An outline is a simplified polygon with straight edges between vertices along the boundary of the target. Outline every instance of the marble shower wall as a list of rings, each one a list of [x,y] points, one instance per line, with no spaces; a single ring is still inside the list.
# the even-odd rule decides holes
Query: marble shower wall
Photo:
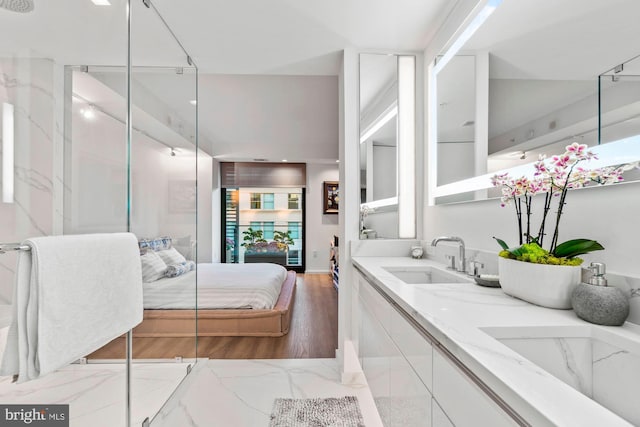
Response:
[[[56,99],[54,95],[55,65],[53,61],[46,59],[14,58],[0,58],[0,103],[11,103],[14,107],[14,130],[15,134],[14,157],[15,170],[14,203],[0,203],[0,242],[19,242],[27,238],[53,234],[54,191],[53,185],[54,167],[54,136],[62,128],[62,124],[57,124],[55,118]],[[14,274],[16,259],[16,254],[5,254],[0,257],[0,303],[8,303],[12,301]]]

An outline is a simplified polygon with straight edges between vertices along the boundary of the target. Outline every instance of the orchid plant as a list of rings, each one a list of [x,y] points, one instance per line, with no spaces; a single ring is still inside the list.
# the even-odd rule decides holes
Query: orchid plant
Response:
[[[605,249],[597,241],[586,239],[575,239],[559,244],[559,227],[566,201],[568,190],[585,187],[591,184],[604,185],[623,181],[623,172],[638,166],[636,163],[593,169],[582,168],[583,163],[596,158],[595,154],[587,150],[587,145],[574,142],[566,147],[565,153],[547,160],[543,154],[534,165],[535,171],[533,179],[525,177],[513,178],[507,173],[494,175],[491,179],[493,187],[500,187],[502,192],[501,203],[503,207],[514,203],[519,231],[519,247],[511,248],[502,240],[494,237],[503,249],[499,256],[531,262],[556,264],[579,265],[583,260],[574,257],[593,251]],[[533,195],[545,194],[541,220],[538,229],[533,231],[531,222]],[[555,216],[555,226],[548,251],[541,248],[546,235],[545,230],[551,209],[553,200],[558,200]]]

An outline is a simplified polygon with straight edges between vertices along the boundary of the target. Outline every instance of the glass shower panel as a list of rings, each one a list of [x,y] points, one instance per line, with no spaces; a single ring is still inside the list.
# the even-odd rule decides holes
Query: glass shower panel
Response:
[[[599,119],[598,133],[591,138],[600,144],[607,144],[611,142],[634,137],[640,135],[640,56],[637,56],[615,67],[599,76],[599,101],[598,105]],[[624,172],[624,181],[640,181],[640,169],[636,168]],[[620,153],[625,155],[628,153]]]
[[[126,86],[127,40],[127,19],[126,0],[112,0],[109,7],[99,7],[88,1],[78,0],[55,2],[25,0],[18,2],[0,2],[0,132],[2,143],[0,180],[3,194],[0,203],[0,243],[19,242],[27,238],[52,235],[126,231],[126,158],[124,125],[111,117],[126,118],[126,103],[114,101],[113,93],[121,93]],[[112,355],[121,363],[97,364],[90,354],[88,364],[75,363],[48,375],[39,382],[11,385],[11,378],[0,377],[0,392],[4,404],[39,403],[70,404],[70,425],[125,426],[126,383],[123,346]],[[9,317],[4,312],[12,302],[16,253],[0,254],[0,320],[0,336],[4,335]],[[90,74],[99,70],[103,75],[103,81]]]
[[[162,375],[152,374],[153,381],[175,388],[187,373],[189,368],[196,360],[196,264],[200,244],[197,227],[198,189],[197,104],[197,70],[152,3],[147,8],[142,1],[134,1],[131,5],[132,26],[131,43],[132,58],[130,107],[132,120],[130,155],[131,191],[131,230],[140,240],[153,242],[143,255],[143,270],[147,259],[160,261],[163,271],[153,275],[143,275],[143,289],[145,310],[144,321],[134,331],[133,344],[134,372],[149,369]],[[132,388],[144,387],[144,380],[139,380],[134,376]],[[134,410],[145,405],[145,400],[133,400]],[[159,408],[148,409],[151,421]]]

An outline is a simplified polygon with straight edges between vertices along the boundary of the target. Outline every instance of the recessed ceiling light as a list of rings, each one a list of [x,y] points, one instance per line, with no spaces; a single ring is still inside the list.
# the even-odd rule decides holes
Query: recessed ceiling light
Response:
[[[337,158],[336,163],[339,163],[341,161],[338,159]]]
[[[289,160],[286,159],[282,159],[282,162],[286,162]]]
[[[195,106],[196,104],[197,106],[197,100],[190,100],[189,102],[190,104]]]
[[[102,6],[110,6],[111,4],[109,0],[90,0],[95,4],[93,5]]]

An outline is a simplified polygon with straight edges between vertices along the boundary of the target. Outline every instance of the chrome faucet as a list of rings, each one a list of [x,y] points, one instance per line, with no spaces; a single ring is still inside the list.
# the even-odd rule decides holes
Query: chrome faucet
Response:
[[[463,239],[459,237],[452,237],[442,236],[436,238],[432,240],[431,245],[435,247],[438,243],[443,241],[448,242],[455,242],[459,244],[459,253],[458,266],[456,270],[459,272],[465,272],[466,268],[465,249],[465,245]]]

